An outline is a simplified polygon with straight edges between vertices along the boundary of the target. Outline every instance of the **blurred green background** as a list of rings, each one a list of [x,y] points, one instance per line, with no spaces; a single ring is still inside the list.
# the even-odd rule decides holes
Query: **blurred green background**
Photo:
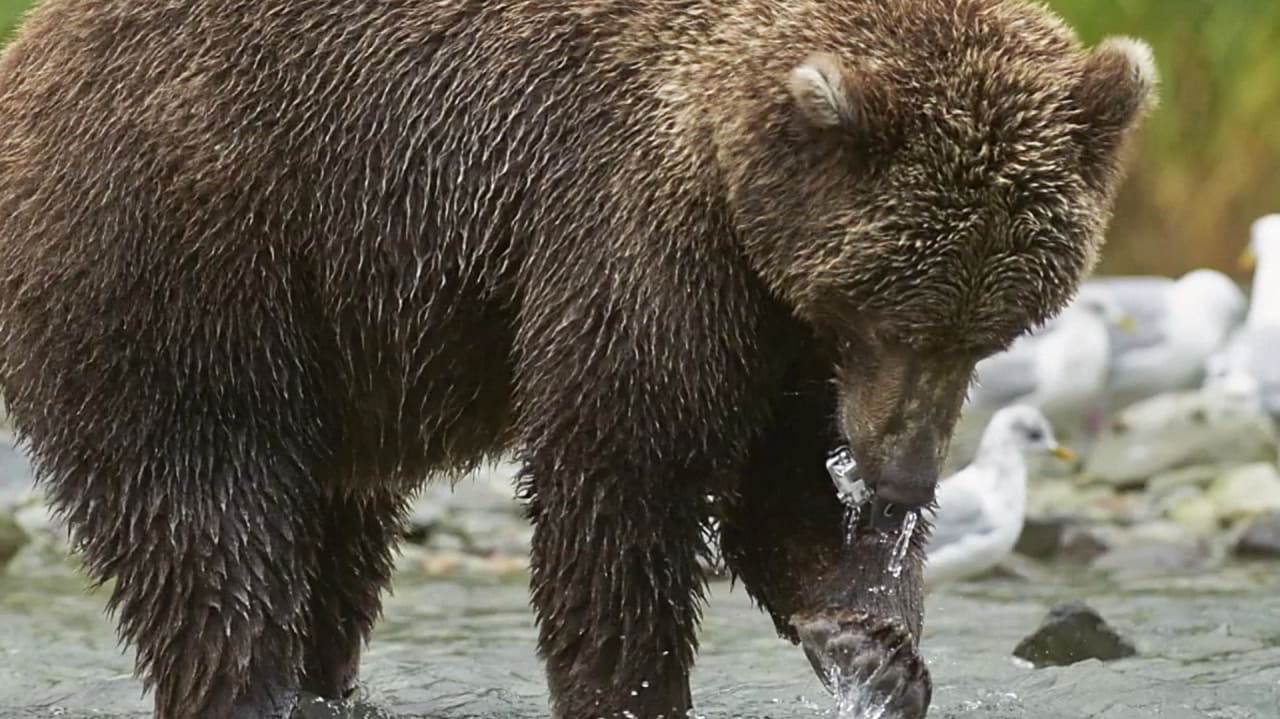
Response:
[[[1280,211],[1280,0],[1048,0],[1048,5],[1061,13],[1090,45],[1107,34],[1129,34],[1143,38],[1153,46],[1162,78],[1161,103],[1144,131],[1130,174],[1119,198],[1101,271],[1175,274],[1203,265],[1236,273],[1235,258],[1247,240],[1249,223],[1260,214]],[[7,37],[31,0],[0,0],[0,31]]]

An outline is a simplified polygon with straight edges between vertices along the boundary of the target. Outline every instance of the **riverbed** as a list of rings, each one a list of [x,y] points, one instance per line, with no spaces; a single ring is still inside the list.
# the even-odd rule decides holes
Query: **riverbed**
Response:
[[[1280,716],[1280,579],[1274,564],[1230,564],[1205,573],[1156,576],[1104,582],[1094,576],[1057,573],[1048,581],[1006,578],[946,586],[929,596],[923,650],[936,684],[931,718],[1018,719],[1275,719]],[[315,703],[304,708],[305,717],[412,719],[533,719],[547,716],[546,693],[535,651],[535,631],[527,601],[525,576],[517,572],[502,576],[400,577],[366,657],[361,699],[353,709],[337,710]],[[104,591],[90,593],[72,568],[60,565],[41,574],[0,574],[0,716],[21,719],[40,717],[138,719],[150,717],[139,683],[130,677],[131,653],[121,650],[103,613]],[[800,650],[775,637],[768,619],[750,603],[742,589],[719,580],[712,584],[693,683],[698,716],[708,719],[782,719],[832,716],[832,701],[814,677]],[[1033,669],[1010,655],[1018,641],[1035,627],[1053,602],[1084,598],[1139,649],[1136,657],[1105,663],[1092,660],[1065,667]]]

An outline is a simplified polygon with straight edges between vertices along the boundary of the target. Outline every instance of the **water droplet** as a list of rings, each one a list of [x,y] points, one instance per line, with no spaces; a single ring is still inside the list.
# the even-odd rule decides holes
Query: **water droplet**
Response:
[[[910,545],[919,517],[918,511],[907,511],[892,550],[888,569],[892,576],[896,578],[900,577]]]

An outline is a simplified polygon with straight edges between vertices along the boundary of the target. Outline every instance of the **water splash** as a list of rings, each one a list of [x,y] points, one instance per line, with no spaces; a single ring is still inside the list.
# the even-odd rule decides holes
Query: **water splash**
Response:
[[[886,716],[889,711],[890,695],[879,697],[868,689],[884,668],[883,663],[864,680],[860,681],[853,677],[845,677],[838,666],[830,666],[827,671],[830,684],[834,689],[835,703],[833,714],[834,719],[892,719]]]
[[[892,549],[888,570],[894,578],[899,578],[903,569],[913,535],[919,519],[919,511],[911,510],[905,514],[898,536]]]

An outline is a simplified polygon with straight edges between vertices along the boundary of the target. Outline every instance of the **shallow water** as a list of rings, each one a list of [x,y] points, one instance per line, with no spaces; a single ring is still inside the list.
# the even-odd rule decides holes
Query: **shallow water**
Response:
[[[956,586],[930,596],[923,649],[936,684],[931,718],[1034,719],[1275,719],[1280,716],[1280,575],[1272,564],[1230,568],[1194,577],[1140,580],[1118,587],[1057,578],[1052,582],[995,581]],[[355,712],[339,713],[313,705],[307,717],[382,717],[398,719],[529,719],[546,717],[546,695],[534,649],[535,635],[522,578],[429,581],[401,577],[365,661],[365,698]],[[130,672],[130,657],[118,649],[107,620],[101,614],[102,594],[87,594],[79,577],[63,572],[37,579],[0,575],[0,717],[145,718],[148,706]],[[717,582],[712,589],[694,681],[698,715],[709,718],[777,719],[832,716],[832,703],[798,649],[776,638],[766,617],[751,606],[742,591]],[[1104,664],[1094,661],[1033,671],[1010,656],[1015,643],[1038,623],[1052,602],[1082,597],[1139,646],[1139,657]]]

